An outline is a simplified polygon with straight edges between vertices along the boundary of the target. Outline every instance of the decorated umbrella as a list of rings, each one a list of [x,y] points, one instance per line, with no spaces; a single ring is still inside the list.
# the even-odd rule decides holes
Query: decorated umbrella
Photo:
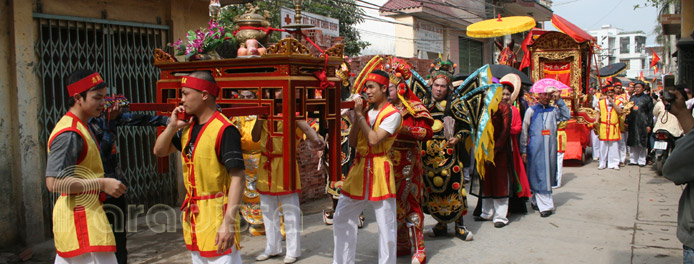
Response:
[[[498,19],[490,19],[482,21],[469,25],[466,30],[467,32],[467,36],[477,38],[489,38],[502,36],[526,31],[531,29],[536,26],[536,22],[532,17],[524,16],[512,16],[503,18],[499,15]]]
[[[612,77],[617,75],[621,73],[625,70],[626,70],[627,65],[624,63],[619,62],[621,63],[616,63],[605,66],[600,68],[598,72],[598,76],[602,78]]]
[[[521,83],[525,85],[532,85],[533,83],[529,77],[524,73],[515,68],[506,65],[494,64],[495,65],[490,65],[490,68],[493,76],[499,78],[504,78],[502,77],[508,74],[514,74],[518,75],[521,79]]]
[[[590,40],[596,41],[596,38],[584,31],[584,30],[565,19],[553,13],[551,20],[553,26],[562,32],[570,36],[575,40],[580,43]]]
[[[533,93],[544,93],[548,91],[546,90],[553,88],[559,90],[564,90],[566,89],[571,90],[571,88],[565,84],[555,79],[547,78],[545,78],[540,80],[533,84],[531,89],[530,92]]]

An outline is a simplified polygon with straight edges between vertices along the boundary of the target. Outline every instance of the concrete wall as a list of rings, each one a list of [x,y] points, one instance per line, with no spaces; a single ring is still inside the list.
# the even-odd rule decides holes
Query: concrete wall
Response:
[[[0,243],[0,247],[12,246],[12,241],[20,240],[20,230],[24,229],[19,226],[17,206],[17,200],[12,196],[16,192],[15,188],[19,187],[13,173],[14,161],[9,158],[13,156],[14,146],[13,133],[16,129],[16,126],[12,119],[10,104],[12,100],[11,91],[15,90],[11,81],[12,69],[10,61],[11,50],[10,39],[12,20],[11,16],[10,3],[6,1],[0,1],[0,47],[0,65],[4,65],[0,69],[0,91],[4,96],[0,97],[0,182],[4,183],[0,185],[0,204],[4,205],[0,208]]]
[[[413,27],[408,25],[415,25],[415,18],[411,16],[402,16],[400,17],[395,17],[395,21],[406,25],[395,24],[395,34],[396,38],[395,45],[395,56],[407,58],[417,57],[414,37],[415,39],[415,31]]]
[[[156,0],[148,1],[126,0],[106,0],[102,1],[84,0],[44,0],[38,1],[16,0],[0,1],[0,91],[3,95],[0,99],[0,183],[0,218],[0,248],[23,245],[31,245],[44,240],[51,231],[44,228],[43,204],[50,201],[42,201],[42,189],[45,184],[44,176],[46,155],[45,142],[39,142],[39,133],[44,129],[37,118],[42,104],[42,88],[36,72],[37,58],[34,49],[37,38],[38,27],[31,13],[39,13],[134,22],[154,24],[168,24],[171,28],[170,35],[172,39],[184,38],[187,30],[207,26],[208,17],[207,2],[199,0]]]
[[[10,87],[6,95],[10,98],[9,111],[2,114],[12,122],[10,134],[11,144],[11,157],[16,157],[10,162],[14,187],[13,198],[17,207],[20,211],[15,214],[18,219],[17,225],[22,241],[33,243],[43,240],[44,230],[41,191],[45,181],[41,170],[37,170],[37,167],[44,167],[38,164],[45,164],[45,152],[38,141],[40,129],[38,120],[41,95],[38,78],[35,74],[36,60],[34,49],[35,37],[37,29],[33,22],[32,13],[32,1],[10,1],[9,16],[11,20],[9,39],[10,46],[7,66],[10,70],[9,79]],[[3,243],[11,243],[9,240]]]

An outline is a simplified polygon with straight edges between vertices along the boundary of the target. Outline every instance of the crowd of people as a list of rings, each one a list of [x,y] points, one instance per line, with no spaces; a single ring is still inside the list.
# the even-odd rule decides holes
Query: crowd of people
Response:
[[[365,87],[358,87],[360,96],[353,96],[354,109],[343,114],[351,127],[342,150],[351,158],[341,181],[327,183],[335,199],[334,210],[323,217],[327,224],[332,224],[334,232],[333,263],[355,263],[358,228],[363,225],[365,205],[373,206],[378,226],[379,263],[394,263],[396,257],[411,255],[412,263],[425,263],[427,258],[424,240],[424,213],[438,221],[432,230],[433,236],[447,236],[449,223],[454,223],[454,236],[465,241],[474,239],[463,220],[468,211],[467,194],[477,181],[478,203],[473,214],[475,221],[491,221],[497,229],[509,225],[509,213],[527,213],[527,200],[542,218],[556,213],[551,190],[561,187],[561,167],[567,138],[564,129],[572,114],[556,88],[550,87],[532,95],[524,92],[518,75],[508,74],[496,81],[503,87],[502,97],[489,119],[493,127],[493,159],[483,161],[482,172],[476,169],[474,149],[450,108],[456,98],[452,84],[455,63],[437,58],[429,72],[430,96],[419,99],[407,84],[413,73],[408,63],[392,57],[387,67],[365,73]],[[57,123],[49,138],[46,179],[49,191],[61,194],[55,205],[53,219],[57,263],[127,263],[125,231],[116,227],[126,225],[106,215],[105,210],[126,210],[123,195],[126,191],[113,145],[117,125],[165,126],[153,149],[154,154],[161,157],[180,151],[186,195],[181,208],[184,240],[194,263],[240,263],[240,224],[242,216],[251,225],[253,235],[265,233],[267,241],[265,249],[255,260],[261,261],[279,256],[283,251],[281,241],[286,238],[285,263],[293,263],[301,257],[299,193],[301,189],[300,173],[283,173],[282,138],[271,135],[268,122],[261,116],[225,117],[217,108],[216,99],[220,90],[211,74],[202,70],[181,78],[181,105],[168,117],[121,113],[117,106],[104,110],[107,84],[96,71],[80,70],[70,75],[67,87],[70,97],[68,113]],[[667,130],[676,138],[691,130],[691,122],[680,125],[689,94],[677,95],[684,107],[657,99],[644,82],[632,82],[624,92],[620,81],[609,82],[593,95],[592,105],[601,116],[592,140],[593,158],[599,160],[598,169],[618,169],[627,163],[645,167],[652,144],[652,133],[660,129]],[[303,119],[296,122],[296,144],[304,140],[312,152],[319,153],[325,149],[323,137]],[[675,150],[664,171],[671,175],[685,174],[671,164],[687,162]],[[245,99],[258,98],[257,91],[244,90],[239,93]],[[98,200],[101,192],[107,195],[100,201],[116,206],[104,207]],[[282,99],[282,90],[277,90],[270,98]],[[247,200],[248,193],[254,193],[259,199]],[[274,130],[282,131],[281,123]],[[465,179],[472,174],[472,182]]]
[[[593,159],[599,161],[598,169],[613,169],[617,170],[621,167],[630,165],[643,167],[653,163],[654,144],[656,140],[654,132],[661,131],[666,132],[674,139],[680,138],[684,132],[675,115],[666,110],[667,101],[663,97],[664,90],[652,93],[650,85],[642,81],[634,81],[623,87],[621,81],[616,80],[607,82],[600,91],[593,94],[592,106],[599,112],[600,121],[598,127],[592,134]],[[692,102],[690,89],[682,89],[685,93],[687,102]]]

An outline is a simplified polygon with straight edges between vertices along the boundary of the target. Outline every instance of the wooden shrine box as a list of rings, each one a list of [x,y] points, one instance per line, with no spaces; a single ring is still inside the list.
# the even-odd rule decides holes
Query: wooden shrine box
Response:
[[[329,150],[329,176],[336,179],[341,174],[340,151],[341,125],[339,84],[321,90],[321,82],[313,72],[326,70],[327,81],[339,83],[339,78],[335,76],[336,70],[344,60],[344,44],[338,44],[327,50],[319,57],[310,54],[308,49],[295,39],[287,38],[268,48],[267,54],[258,57],[185,62],[157,61],[154,65],[161,69],[161,76],[157,84],[157,103],[178,105],[180,101],[180,78],[196,71],[210,71],[221,89],[217,102],[228,117],[242,115],[257,115],[267,117],[272,136],[283,136],[283,160],[295,160],[297,147],[295,143],[296,131],[295,120],[305,120],[308,115],[316,116],[327,125]],[[258,99],[248,100],[237,99],[236,94],[242,90],[250,90],[259,94]],[[284,162],[283,173],[294,173],[296,169],[296,162]],[[275,92],[282,90],[282,99],[275,98]],[[283,124],[282,132],[276,131],[279,123]]]

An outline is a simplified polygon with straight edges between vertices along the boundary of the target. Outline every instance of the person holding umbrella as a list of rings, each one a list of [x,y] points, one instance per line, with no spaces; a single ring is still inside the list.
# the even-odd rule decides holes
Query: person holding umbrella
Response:
[[[551,186],[556,183],[557,155],[557,123],[569,120],[571,111],[559,97],[558,89],[566,86],[558,81],[551,79],[542,79],[534,84],[530,92],[538,93],[538,103],[527,110],[523,122],[520,143],[521,158],[527,163],[527,173],[533,195],[531,201],[533,208],[539,209],[541,217],[547,217],[553,214],[554,208]],[[556,107],[550,104],[552,99],[554,99]]]

